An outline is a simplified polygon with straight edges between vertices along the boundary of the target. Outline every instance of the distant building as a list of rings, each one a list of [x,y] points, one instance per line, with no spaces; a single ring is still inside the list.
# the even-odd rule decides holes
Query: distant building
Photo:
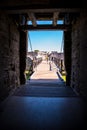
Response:
[[[33,70],[42,60],[42,56],[41,58],[38,54],[38,52],[27,52],[26,61],[26,70],[28,70],[32,69],[32,72]]]
[[[45,51],[39,51],[38,54],[38,56],[42,57],[43,60],[46,60],[47,52]]]
[[[35,52],[31,51],[33,52],[27,52],[27,57],[31,58],[32,60],[36,58],[38,54],[39,53]]]

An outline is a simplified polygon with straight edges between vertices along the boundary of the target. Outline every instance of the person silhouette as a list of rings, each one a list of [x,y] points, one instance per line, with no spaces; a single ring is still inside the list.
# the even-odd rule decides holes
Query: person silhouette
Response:
[[[51,72],[51,62],[49,62],[49,69]]]

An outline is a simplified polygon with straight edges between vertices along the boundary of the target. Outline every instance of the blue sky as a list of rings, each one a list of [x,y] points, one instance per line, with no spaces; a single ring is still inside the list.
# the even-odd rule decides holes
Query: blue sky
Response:
[[[29,31],[29,34],[32,46],[32,50],[35,51],[33,50],[48,51],[56,51],[60,52],[61,50],[62,39],[63,35],[63,31],[59,31],[55,30],[57,31]],[[46,21],[46,23],[43,21],[39,21],[41,22],[37,21],[37,24],[44,24],[42,23],[47,24],[52,24],[52,21],[48,22],[50,21]],[[28,51],[31,51],[29,41],[28,42]],[[28,23],[31,24],[31,23],[32,22]],[[59,23],[62,24],[62,22]]]

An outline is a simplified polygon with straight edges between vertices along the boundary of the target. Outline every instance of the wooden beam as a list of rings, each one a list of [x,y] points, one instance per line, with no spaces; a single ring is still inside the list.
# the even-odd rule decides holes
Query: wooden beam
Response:
[[[57,23],[59,12],[54,12],[53,15],[53,26],[56,26],[57,24]]]
[[[1,1],[0,2],[0,6],[2,7],[6,7],[4,8],[9,7],[13,7],[11,8],[15,7],[18,8],[16,7],[20,8],[18,7],[23,8],[33,8],[31,9],[36,8],[43,8],[41,7],[47,8],[51,8],[51,7],[55,8],[59,8],[64,7],[64,8],[68,7],[72,8],[72,7],[76,8],[74,7],[78,7],[81,8],[81,6],[78,6],[77,6],[78,4],[74,3],[76,2],[72,0],[68,1],[68,0],[63,1],[65,0],[3,0]],[[82,7],[87,7],[85,6],[86,4],[86,0],[82,0],[84,1],[79,1],[79,4],[80,5],[81,5],[82,3]]]
[[[68,25],[60,25],[62,24],[56,26],[48,25],[38,25],[35,27],[31,25],[25,25],[19,26],[19,29],[22,30],[56,30],[54,31],[58,30],[67,31],[67,29],[70,29],[70,26]]]
[[[34,13],[28,13],[29,18],[32,22],[32,24],[35,28],[37,26],[36,19]]]
[[[36,9],[33,9],[29,8],[29,10],[26,6],[25,8],[21,7],[17,6],[19,7],[10,7],[6,6],[8,7],[0,7],[0,11],[6,11],[7,14],[17,14],[28,13],[32,13],[30,12],[35,13],[39,13],[37,12],[42,13],[49,13],[58,12],[65,13],[63,12],[68,13],[74,13],[82,11],[81,10],[81,8],[60,8],[54,9],[56,8],[45,9],[47,8],[43,9],[45,8],[39,9],[40,8]]]

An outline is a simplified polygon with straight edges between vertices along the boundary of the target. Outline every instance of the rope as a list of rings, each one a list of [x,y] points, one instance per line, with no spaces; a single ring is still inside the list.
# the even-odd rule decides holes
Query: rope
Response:
[[[29,38],[30,47],[31,51],[33,51],[31,41],[30,36],[28,31],[28,40]]]
[[[64,42],[64,32],[62,38],[62,39],[60,52],[63,52]]]
[[[32,65],[33,67],[34,62],[33,64],[34,60],[34,57],[33,52],[32,45],[29,33],[28,31],[28,37],[30,45],[30,48],[32,53],[33,59],[31,67]]]

